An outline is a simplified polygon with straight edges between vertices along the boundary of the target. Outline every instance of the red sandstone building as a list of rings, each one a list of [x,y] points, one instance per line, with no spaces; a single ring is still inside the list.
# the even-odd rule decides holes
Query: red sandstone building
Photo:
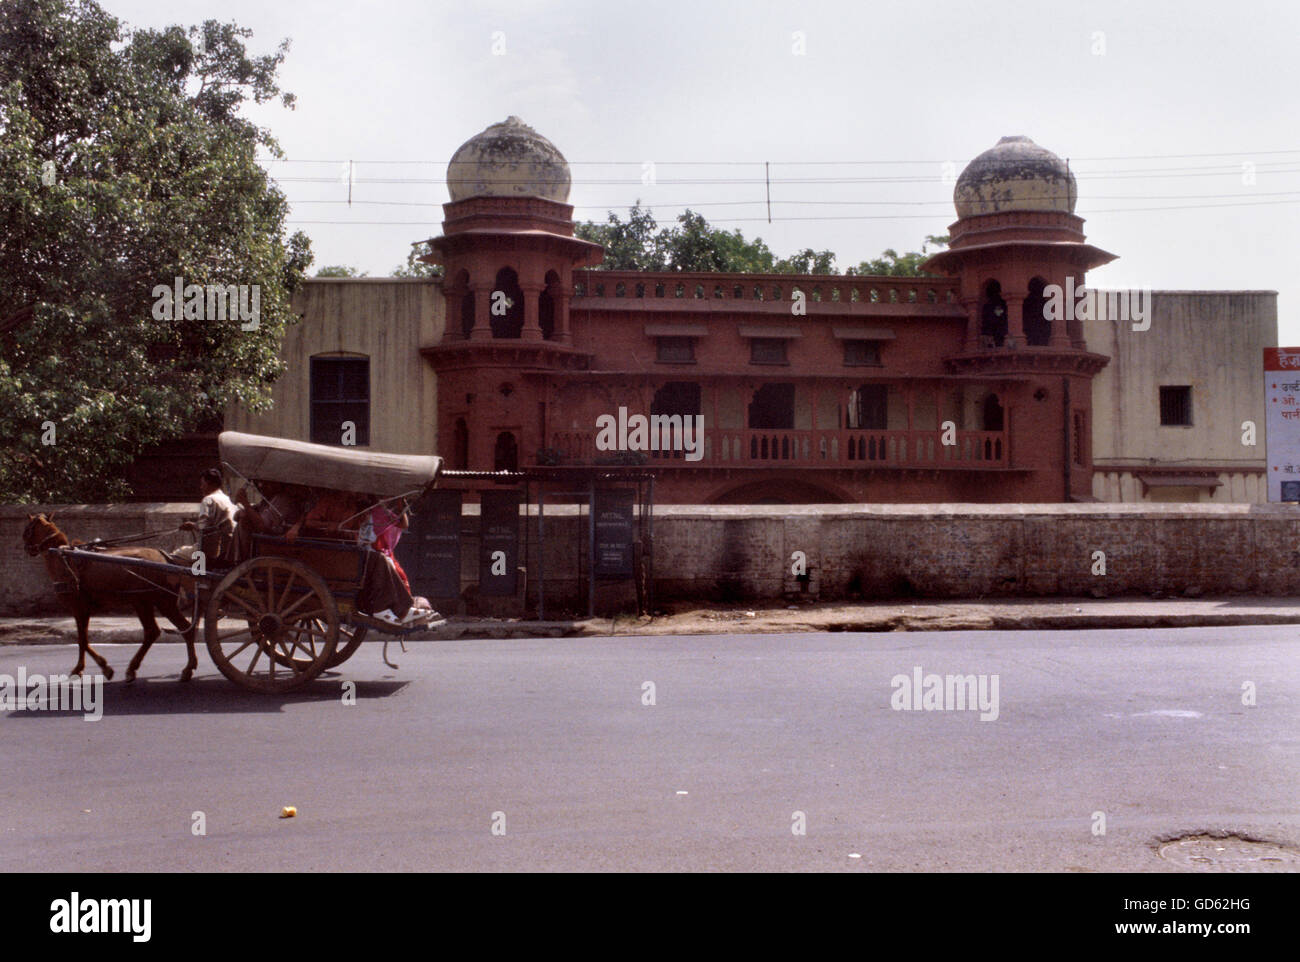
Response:
[[[293,299],[303,322],[287,330],[281,347],[287,373],[273,386],[273,408],[260,414],[231,409],[228,428],[340,444],[342,420],[356,423],[356,444],[398,452],[443,454],[451,467],[476,470],[645,462],[656,473],[655,500],[670,503],[1191,501],[1264,502],[1262,349],[1277,345],[1276,291],[1153,291],[1142,331],[1119,316],[1050,320],[1043,298],[1051,286],[1077,290],[1112,255],[1087,244],[1075,210],[1076,184],[1066,162],[1022,137],[1006,138],[971,161],[957,181],[950,249],[931,258],[925,278],[617,272],[598,270],[603,250],[575,236],[568,164],[551,143],[513,118],[468,140],[450,162],[443,234],[428,241],[443,278],[320,278],[307,281]],[[703,420],[702,446],[691,451],[601,449],[599,426],[618,415]],[[193,474],[162,471],[166,458],[150,461],[136,495],[146,499],[172,476],[168,497],[188,497]],[[1260,426],[1256,447],[1242,439],[1247,423]]]
[[[656,500],[672,503],[852,502],[1053,502],[1092,499],[1091,382],[1108,358],[1088,351],[1080,321],[1044,321],[1044,286],[1084,283],[1085,272],[1114,258],[1085,242],[1082,219],[1074,215],[1076,184],[1064,161],[1025,138],[1005,138],[972,162],[958,179],[950,248],[929,261],[930,278],[599,272],[602,249],[574,236],[568,167],[555,147],[513,117],[468,141],[451,160],[443,235],[431,240],[431,260],[443,265],[446,321],[440,340],[422,351],[437,376],[439,449],[456,468],[487,470],[558,464],[645,462],[657,469]],[[676,451],[608,452],[596,448],[598,418],[618,415],[621,407],[629,414],[704,417],[703,456]]]

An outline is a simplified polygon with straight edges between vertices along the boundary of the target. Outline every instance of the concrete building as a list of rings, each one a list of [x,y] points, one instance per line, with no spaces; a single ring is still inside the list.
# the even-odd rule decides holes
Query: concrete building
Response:
[[[345,420],[356,427],[356,443],[399,452],[438,451],[453,467],[480,470],[562,464],[647,463],[657,471],[656,500],[667,503],[1048,502],[1103,500],[1260,500],[1264,445],[1260,348],[1277,342],[1275,294],[1159,293],[1148,330],[1129,333],[1121,322],[1063,316],[1049,307],[1054,289],[1083,289],[1087,271],[1115,258],[1085,241],[1074,177],[1061,159],[1023,137],[1007,137],[971,162],[957,181],[951,247],[928,261],[926,278],[612,272],[595,269],[604,252],[574,236],[568,166],[555,146],[513,117],[470,139],[450,162],[443,234],[430,241],[442,280],[324,279],[308,281],[294,303],[304,319],[283,342],[288,374],[275,388],[275,409],[260,416],[231,410],[225,424],[234,429],[340,443]],[[1248,419],[1258,425],[1258,446],[1246,448],[1230,429]],[[1160,424],[1162,396],[1167,409],[1191,424]],[[638,415],[666,433],[635,432]]]
[[[1263,348],[1277,345],[1277,294],[1270,291],[1151,291],[1150,314],[1139,324],[1104,309],[1099,318],[1084,321],[1089,345],[1112,359],[1093,382],[1094,438],[1094,495],[1103,502],[1165,501],[1266,502]]]

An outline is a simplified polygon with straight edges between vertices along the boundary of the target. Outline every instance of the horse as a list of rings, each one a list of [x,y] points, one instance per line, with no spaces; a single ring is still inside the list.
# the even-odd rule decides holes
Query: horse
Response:
[[[82,542],[71,542],[53,522],[54,513],[29,515],[23,534],[24,549],[29,556],[41,555],[57,592],[76,621],[80,655],[71,676],[83,674],[87,652],[111,681],[114,673],[104,658],[91,647],[88,640],[88,626],[91,613],[109,602],[125,598],[135,610],[144,630],[143,644],[130,662],[126,675],[126,682],[133,682],[144,657],[161,633],[154,616],[155,608],[167,617],[182,634],[188,648],[188,662],[181,675],[182,683],[190,680],[197,665],[195,649],[195,625],[188,622],[180,611],[177,595],[182,579],[178,576],[150,570],[136,571],[124,566],[77,562],[47,551],[51,548],[78,545]],[[99,552],[106,555],[155,562],[171,563],[162,550],[151,548],[117,548]]]

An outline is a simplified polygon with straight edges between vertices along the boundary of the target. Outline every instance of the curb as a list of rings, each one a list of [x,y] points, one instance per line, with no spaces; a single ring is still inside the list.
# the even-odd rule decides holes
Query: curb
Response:
[[[1300,625],[1300,609],[1293,614],[1275,612],[1146,614],[1135,613],[995,614],[912,615],[884,614],[875,618],[838,619],[829,613],[826,618],[777,621],[760,618],[712,622],[706,626],[674,624],[671,617],[644,624],[599,619],[545,622],[453,621],[437,629],[409,634],[403,640],[411,642],[489,639],[797,633],[876,633],[906,631],[975,631],[1172,629],[1177,628]],[[11,624],[0,623],[0,645],[75,644],[76,627],[17,620]],[[97,628],[91,620],[91,644],[137,644],[142,640],[139,626]],[[166,627],[157,644],[179,643],[183,640],[174,629]],[[385,636],[375,631],[369,640],[382,640]],[[201,631],[195,641],[204,644]]]

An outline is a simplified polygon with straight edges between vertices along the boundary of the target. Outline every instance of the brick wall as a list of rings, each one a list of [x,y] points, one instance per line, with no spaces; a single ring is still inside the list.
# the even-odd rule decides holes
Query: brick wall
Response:
[[[194,537],[174,530],[182,521],[197,516],[198,504],[133,503],[109,505],[60,505],[0,506],[0,616],[29,615],[64,611],[56,599],[42,559],[29,557],[22,548],[22,532],[31,513],[56,511],[55,522],[72,540],[110,539],[170,529],[170,533],[143,544],[171,550],[193,541]]]
[[[782,506],[659,506],[654,517],[654,572],[657,599],[777,599],[800,587],[791,574],[793,551],[806,554],[811,588],[823,599],[918,596],[959,598],[1140,593],[1300,595],[1300,510],[1284,505],[1140,504],[1000,505],[940,504],[932,505]],[[585,522],[570,505],[546,506],[545,593],[550,617],[564,607],[585,610],[585,582],[579,578],[579,560],[586,547]],[[56,607],[42,564],[21,552],[20,535],[29,507],[0,507],[0,537],[9,549],[0,554],[0,614],[29,614]],[[65,506],[59,514],[73,538],[108,537],[172,527],[195,510],[191,505]],[[466,505],[461,584],[471,587],[477,572],[477,506]],[[538,562],[535,513],[527,518],[528,596],[536,602]],[[600,606],[628,609],[629,590],[600,592]],[[1105,552],[1105,576],[1092,574],[1097,551]],[[184,542],[174,534],[165,547]]]

